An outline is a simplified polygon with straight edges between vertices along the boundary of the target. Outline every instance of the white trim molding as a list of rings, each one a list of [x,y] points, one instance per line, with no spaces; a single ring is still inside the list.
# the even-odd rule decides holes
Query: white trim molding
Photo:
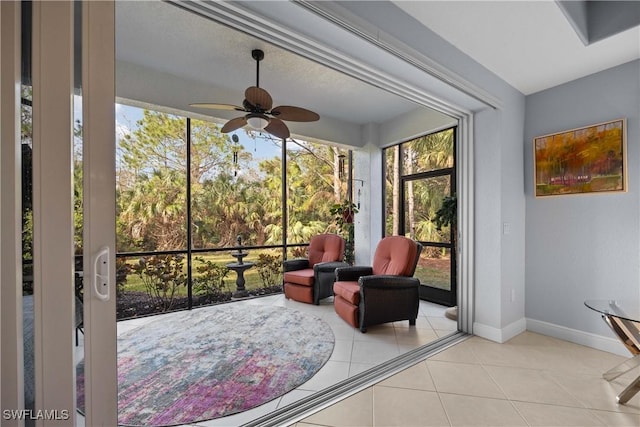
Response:
[[[530,331],[593,348],[623,356],[629,357],[629,352],[619,340],[613,337],[607,337],[554,324],[534,319],[526,318],[526,329]]]
[[[522,318],[502,328],[497,328],[476,322],[473,323],[473,331],[474,335],[499,343],[503,343],[527,330],[527,323],[525,318]]]

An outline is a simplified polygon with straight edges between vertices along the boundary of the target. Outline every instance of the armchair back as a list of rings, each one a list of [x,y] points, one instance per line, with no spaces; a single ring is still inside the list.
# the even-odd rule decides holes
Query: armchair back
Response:
[[[411,277],[414,273],[416,268],[421,248],[421,245],[413,240],[403,236],[389,236],[382,239],[379,243],[376,249],[373,260],[373,275],[391,275]]]
[[[308,249],[308,254],[309,268],[313,268],[314,265],[323,262],[341,261],[344,255],[345,245],[345,240],[341,236],[334,234],[320,234],[313,237],[310,241]]]

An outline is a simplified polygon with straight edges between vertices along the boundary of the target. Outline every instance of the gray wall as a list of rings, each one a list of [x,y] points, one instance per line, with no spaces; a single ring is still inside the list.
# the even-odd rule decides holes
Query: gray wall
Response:
[[[539,330],[581,343],[592,345],[589,333],[609,337],[611,333],[597,314],[583,306],[584,299],[617,299],[630,306],[640,307],[640,195],[638,166],[640,162],[640,61],[634,61],[526,97],[525,142],[526,244],[526,303],[525,310],[529,330]],[[627,118],[627,142],[628,192],[621,193],[563,196],[534,198],[532,141],[534,137],[619,118]]]

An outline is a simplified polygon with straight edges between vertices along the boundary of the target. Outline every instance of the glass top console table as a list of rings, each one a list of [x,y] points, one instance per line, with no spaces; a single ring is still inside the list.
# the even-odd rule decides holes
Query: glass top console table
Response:
[[[630,371],[640,367],[640,307],[626,307],[614,300],[588,300],[584,302],[585,306],[595,311],[600,313],[603,319],[625,346],[633,356],[633,357],[603,374],[605,380],[610,381]],[[634,395],[640,391],[640,371],[637,376],[617,397],[618,403],[623,404],[629,401]]]

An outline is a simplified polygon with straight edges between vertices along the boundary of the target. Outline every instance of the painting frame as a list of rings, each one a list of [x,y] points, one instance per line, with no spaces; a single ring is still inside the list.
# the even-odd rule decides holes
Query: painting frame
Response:
[[[533,138],[533,150],[534,194],[536,198],[543,198],[568,195],[601,194],[627,192],[627,130],[626,117],[562,131]]]

